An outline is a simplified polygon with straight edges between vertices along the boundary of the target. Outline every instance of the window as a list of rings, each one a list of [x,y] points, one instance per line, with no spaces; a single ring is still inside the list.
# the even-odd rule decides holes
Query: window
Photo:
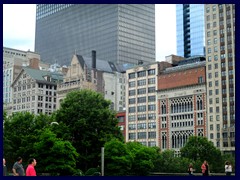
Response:
[[[210,133],[210,139],[213,139],[214,135],[213,137],[213,133]]]
[[[213,115],[209,116],[210,121],[213,121],[213,116],[211,116]]]
[[[129,96],[131,96],[135,95],[135,90],[129,90]]]
[[[212,95],[212,90],[209,90],[209,96]]]
[[[155,87],[149,87],[148,89],[148,93],[154,93],[155,91]]]
[[[208,78],[211,79],[212,77],[212,73],[208,73]]]
[[[211,53],[211,48],[208,48],[208,53]]]
[[[146,97],[139,97],[137,102],[140,103],[145,103],[146,101]]]
[[[207,29],[210,29],[210,23],[207,23]]]
[[[146,139],[146,132],[138,132],[138,139]]]
[[[211,33],[210,35],[210,31],[207,32],[207,37],[210,37]]]
[[[210,88],[211,86],[212,88],[212,81],[211,81],[208,83]]]
[[[138,112],[145,112],[146,110],[146,105],[142,105],[144,106],[138,106],[137,108]]]
[[[213,113],[213,107],[210,107],[209,110],[210,113]]]
[[[135,98],[131,98],[130,100],[129,98],[129,104],[135,104]]]
[[[212,11],[216,11],[216,7],[215,4],[212,8]]]
[[[216,14],[213,14],[213,19],[216,19]]]
[[[211,62],[212,57],[210,56],[208,56],[208,62]]]
[[[146,123],[138,123],[137,128],[138,129],[146,129]]]
[[[155,75],[155,69],[151,69],[149,70],[148,71],[148,75]]]
[[[149,79],[148,80],[148,84],[155,84],[155,78],[151,78]]]
[[[129,113],[134,113],[135,111],[135,107],[129,107]]]
[[[206,9],[207,14],[208,13],[210,12],[210,8],[208,6]]]
[[[203,83],[204,81],[202,76],[198,77],[198,83]]]
[[[207,15],[207,21],[211,20],[210,19],[210,15]]]
[[[212,104],[212,98],[209,99],[209,104]]]
[[[129,133],[129,139],[136,139],[136,133]]]
[[[140,88],[142,89],[138,89],[137,92],[138,95],[142,94],[146,94],[146,89],[144,88]]]
[[[135,73],[130,73],[129,75],[129,79],[131,79],[135,78]]]
[[[216,22],[213,22],[213,27],[216,27]]]
[[[119,122],[124,122],[124,116],[119,116],[117,117],[118,121]]]
[[[148,102],[155,102],[156,98],[155,96],[148,96]]]
[[[138,80],[137,82],[138,86],[141,86],[146,85],[146,79],[142,80]]]
[[[131,81],[133,82],[129,82],[129,89],[131,87],[135,87],[135,81]]]
[[[208,40],[207,43],[207,45],[211,45],[211,40]]]
[[[209,70],[213,69],[211,68],[211,64],[208,65],[208,70]]]
[[[156,132],[148,132],[148,138],[156,138]]]
[[[210,125],[210,130],[213,130],[213,125]]]
[[[145,77],[146,75],[146,71],[139,71],[141,72],[137,72],[137,77]]]
[[[156,109],[155,103],[154,105],[148,105],[148,111],[155,111]]]
[[[156,118],[156,114],[152,113],[151,113],[149,114],[148,115],[148,120],[155,120]]]

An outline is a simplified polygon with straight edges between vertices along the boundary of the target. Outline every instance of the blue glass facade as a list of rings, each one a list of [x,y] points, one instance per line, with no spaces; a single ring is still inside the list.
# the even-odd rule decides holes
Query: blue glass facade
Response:
[[[105,60],[121,64],[126,63],[132,63],[136,64],[140,61],[145,62],[155,62],[155,4],[37,4],[36,23],[35,52],[38,52],[41,56],[42,60],[49,63],[53,63],[56,61],[61,65],[68,65],[72,56],[75,52],[84,56],[91,56],[91,51],[96,50],[98,59]]]
[[[205,38],[204,17],[204,5],[202,4],[177,4],[176,7],[176,27],[177,33],[176,31],[177,41],[177,55],[182,56],[187,58],[192,56],[201,55],[205,55]]]

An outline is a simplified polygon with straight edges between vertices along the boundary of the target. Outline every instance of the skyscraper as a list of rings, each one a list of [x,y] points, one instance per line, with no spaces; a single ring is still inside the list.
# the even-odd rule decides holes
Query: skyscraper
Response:
[[[208,137],[214,144],[218,148],[225,153],[229,152],[234,154],[235,150],[235,4],[207,4],[205,7],[205,21],[206,43],[206,64],[208,99],[207,103],[208,111]]]
[[[91,56],[91,51],[96,50],[99,59],[105,60],[121,64],[124,63],[132,63],[136,64],[140,62],[151,62],[155,61],[155,4],[38,4],[36,14],[36,26],[35,49],[41,56],[42,60],[51,63],[57,62],[62,65],[69,65],[71,60],[72,55],[76,53],[85,56]]]
[[[205,49],[204,22],[204,5],[202,4],[177,4],[176,7],[176,27],[177,33],[176,31],[177,41],[177,55],[180,56],[187,58],[192,56],[205,55]]]

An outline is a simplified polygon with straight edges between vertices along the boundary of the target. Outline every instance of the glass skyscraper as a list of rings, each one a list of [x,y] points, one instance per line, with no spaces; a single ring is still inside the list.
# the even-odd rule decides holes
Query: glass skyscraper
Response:
[[[41,56],[42,61],[50,63],[54,63],[56,62],[61,65],[69,65],[72,55],[76,53],[85,56],[91,56],[91,51],[96,50],[97,54],[97,58],[121,64],[126,63],[143,63],[155,61],[155,4],[38,4],[36,12],[36,26],[35,49]]]
[[[193,56],[200,55],[205,55],[205,50],[204,45],[205,47],[204,22],[204,4],[177,4],[176,7],[176,27],[177,33],[176,31],[177,41],[177,54],[178,56],[182,56],[186,58]]]

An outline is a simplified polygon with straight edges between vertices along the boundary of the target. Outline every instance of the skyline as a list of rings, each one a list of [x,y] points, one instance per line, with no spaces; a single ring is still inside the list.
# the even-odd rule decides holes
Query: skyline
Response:
[[[27,50],[34,51],[35,36],[36,6],[35,4],[3,4],[3,46],[5,47],[27,51]],[[156,40],[155,38],[156,43],[155,48],[156,51],[155,56],[157,61],[161,61],[165,60],[165,56],[173,54],[177,55],[176,54],[176,19],[175,4],[156,4],[155,9],[155,34]]]

